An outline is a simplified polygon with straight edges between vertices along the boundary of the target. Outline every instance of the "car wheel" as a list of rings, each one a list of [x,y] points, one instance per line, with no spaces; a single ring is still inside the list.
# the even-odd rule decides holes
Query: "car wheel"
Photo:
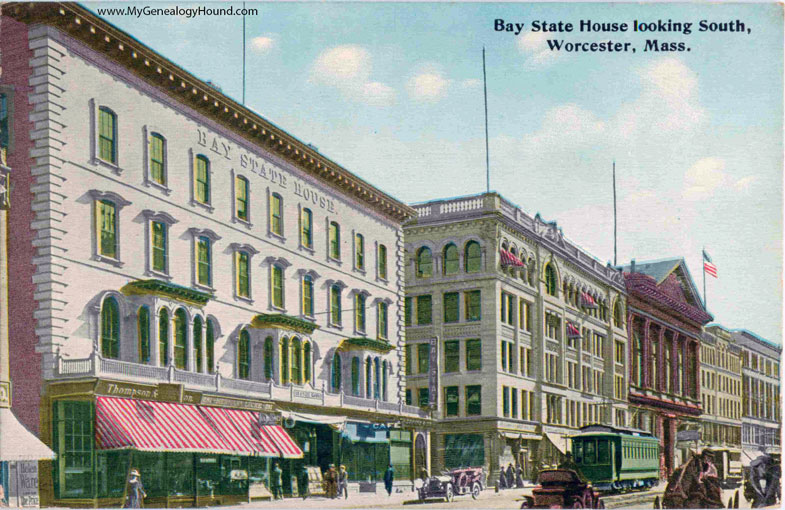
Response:
[[[448,502],[452,502],[454,500],[454,496],[453,487],[451,484],[448,484],[446,488],[445,496],[445,500]]]
[[[534,507],[534,503],[530,497],[524,497],[524,499],[522,503],[520,508],[523,509],[530,509]]]
[[[472,498],[476,500],[479,497],[481,489],[479,483],[475,482],[472,486],[471,490],[471,494]]]

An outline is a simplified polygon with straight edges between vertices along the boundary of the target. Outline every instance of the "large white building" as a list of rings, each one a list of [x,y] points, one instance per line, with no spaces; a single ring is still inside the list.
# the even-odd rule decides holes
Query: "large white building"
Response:
[[[59,456],[41,472],[42,505],[114,505],[122,497],[127,467],[141,470],[151,505],[210,504],[244,499],[258,491],[274,460],[284,468],[284,491],[295,490],[289,479],[304,465],[346,464],[351,481],[379,480],[390,462],[401,480],[411,477],[414,445],[427,450],[427,413],[402,402],[404,386],[399,361],[403,352],[403,223],[413,211],[124,33],[75,4],[7,4],[3,12],[1,49],[4,68],[0,88],[10,108],[9,160],[15,171],[10,222],[13,237],[10,264],[12,368],[15,410]],[[228,423],[246,432],[230,438]]]

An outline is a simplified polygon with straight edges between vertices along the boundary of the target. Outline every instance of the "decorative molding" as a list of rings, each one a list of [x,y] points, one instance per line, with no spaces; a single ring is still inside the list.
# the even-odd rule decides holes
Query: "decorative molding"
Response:
[[[320,328],[315,323],[285,314],[257,314],[251,322],[251,327],[258,329],[266,329],[270,328],[285,329],[291,330],[299,333],[308,335],[312,334],[314,330]]]
[[[157,212],[147,209],[143,210],[141,214],[149,221],[154,221],[164,223],[170,226],[179,222],[176,219],[166,212],[162,211]]]
[[[358,349],[363,350],[368,350],[383,353],[387,353],[396,348],[395,346],[389,343],[384,341],[366,337],[355,337],[342,340],[337,348],[338,350],[349,351]]]
[[[175,284],[154,279],[140,280],[128,283],[121,290],[124,295],[132,295],[149,294],[161,296],[183,302],[200,306],[204,306],[213,296],[211,294]]]

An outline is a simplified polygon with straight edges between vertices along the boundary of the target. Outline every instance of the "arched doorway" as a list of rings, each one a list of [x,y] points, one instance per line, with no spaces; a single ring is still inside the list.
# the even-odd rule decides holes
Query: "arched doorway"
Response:
[[[420,433],[416,436],[414,447],[415,451],[414,454],[415,464],[414,477],[420,478],[423,469],[427,469],[427,451],[426,440],[424,434]]]

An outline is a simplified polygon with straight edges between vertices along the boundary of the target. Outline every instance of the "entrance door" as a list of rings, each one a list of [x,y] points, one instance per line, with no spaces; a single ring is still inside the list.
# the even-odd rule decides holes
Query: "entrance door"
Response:
[[[666,418],[663,423],[664,427],[663,433],[664,441],[663,440],[664,448],[664,461],[666,473],[666,477],[669,477],[673,470],[674,464],[674,459],[675,439],[674,434],[675,430],[675,426],[673,426],[673,419]]]
[[[415,469],[414,476],[418,478],[420,477],[423,469],[427,469],[427,456],[425,436],[420,432],[416,437],[415,444]]]

